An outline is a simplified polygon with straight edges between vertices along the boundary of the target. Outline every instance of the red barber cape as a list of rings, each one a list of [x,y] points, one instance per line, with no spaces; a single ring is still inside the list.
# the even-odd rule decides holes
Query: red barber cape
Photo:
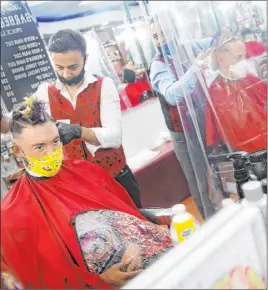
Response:
[[[240,151],[253,152],[267,148],[267,122],[266,118],[267,114],[267,85],[261,78],[248,74],[247,76],[239,80],[234,81],[223,79],[222,77],[218,77],[214,82],[209,89],[211,100],[213,107],[207,102],[206,111],[206,131],[207,145],[209,146],[214,145],[217,141],[217,132],[223,142],[230,145],[233,148]]]
[[[142,81],[136,81],[138,82],[128,84],[125,89],[126,93],[129,98],[130,102],[131,102],[132,106],[136,106],[139,102],[139,100],[142,96],[144,92],[151,91],[153,91],[152,90],[148,82]]]
[[[83,211],[105,209],[116,210],[130,214],[141,219],[146,220],[140,213],[123,187],[119,184],[102,168],[86,161],[70,160],[65,162],[57,175],[51,178],[41,180],[33,179],[25,174],[20,178],[2,201],[1,216],[1,243],[2,271],[6,270],[15,276],[25,288],[38,289],[84,289],[88,288],[101,289],[112,289],[111,285],[103,281],[98,275],[88,272],[86,267],[72,223],[72,218]]]
[[[265,45],[261,42],[257,41],[247,41],[249,42],[245,42],[246,50],[246,59],[248,59],[252,57],[259,56],[267,51],[267,49]]]

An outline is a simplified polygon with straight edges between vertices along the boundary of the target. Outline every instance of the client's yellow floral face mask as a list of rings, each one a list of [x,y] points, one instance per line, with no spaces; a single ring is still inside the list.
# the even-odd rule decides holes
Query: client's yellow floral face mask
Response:
[[[26,158],[28,162],[27,167],[31,172],[43,177],[51,177],[57,174],[62,164],[63,156],[63,150],[62,145],[59,149],[41,157],[36,157],[26,156]]]

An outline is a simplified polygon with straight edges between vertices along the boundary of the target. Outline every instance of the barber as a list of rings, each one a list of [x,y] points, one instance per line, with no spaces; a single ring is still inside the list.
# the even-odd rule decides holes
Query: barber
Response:
[[[196,73],[199,69],[199,61],[202,62],[210,52],[209,48],[213,46],[215,40],[218,35],[210,37],[191,43],[193,51],[197,56],[196,60],[192,66],[187,65],[187,61],[182,64],[184,75],[180,78],[178,77],[170,49],[158,18],[151,21],[151,32],[154,43],[157,49],[157,53],[152,62],[150,70],[150,78],[152,87],[158,95],[164,117],[172,139],[176,156],[179,161],[189,186],[190,192],[196,204],[199,211],[203,218],[210,216],[214,213],[214,207],[211,203],[208,197],[207,180],[207,176],[203,164],[198,161],[203,159],[198,155],[203,154],[199,149],[198,144],[193,144],[190,149],[186,141],[186,137],[181,119],[180,113],[177,106],[184,98],[184,93],[183,88],[184,86],[190,95],[195,91],[198,100],[203,99],[202,95],[203,91],[201,89],[196,90],[198,79]],[[202,177],[197,181],[195,170],[204,171]],[[183,46],[181,46],[181,57],[186,56]],[[189,150],[196,160],[192,160]],[[166,60],[163,58],[166,54]]]
[[[133,174],[127,164],[125,154],[122,145],[121,113],[119,96],[115,85],[111,78],[102,78],[96,77],[85,71],[85,65],[87,58],[87,47],[86,40],[80,32],[69,29],[63,29],[52,35],[49,41],[48,47],[57,77],[56,83],[44,83],[40,85],[35,95],[38,100],[42,100],[49,104],[47,111],[54,119],[58,121],[58,127],[62,143],[64,144],[64,159],[85,159],[101,166],[113,176],[127,191],[138,208],[141,208],[140,193],[139,188]]]

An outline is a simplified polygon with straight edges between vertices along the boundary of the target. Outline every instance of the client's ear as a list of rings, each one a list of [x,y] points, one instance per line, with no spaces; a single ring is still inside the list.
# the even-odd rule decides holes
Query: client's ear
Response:
[[[20,148],[14,143],[12,147],[13,153],[15,156],[19,158],[23,156],[22,155]]]

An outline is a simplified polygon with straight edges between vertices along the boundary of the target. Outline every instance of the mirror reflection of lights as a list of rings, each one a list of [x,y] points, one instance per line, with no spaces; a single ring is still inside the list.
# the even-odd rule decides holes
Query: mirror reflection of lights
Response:
[[[135,38],[140,40],[143,44],[148,38],[149,37],[147,32],[145,28],[139,27],[140,28],[136,28],[136,32],[133,30],[129,28],[126,28],[120,35],[116,36],[117,39],[120,43],[120,41],[124,41],[127,48],[134,43],[135,43]]]
[[[130,27],[137,27],[144,24],[142,21],[136,21],[135,23],[131,24],[124,24],[116,26],[115,29],[119,30],[122,29],[126,29]]]

